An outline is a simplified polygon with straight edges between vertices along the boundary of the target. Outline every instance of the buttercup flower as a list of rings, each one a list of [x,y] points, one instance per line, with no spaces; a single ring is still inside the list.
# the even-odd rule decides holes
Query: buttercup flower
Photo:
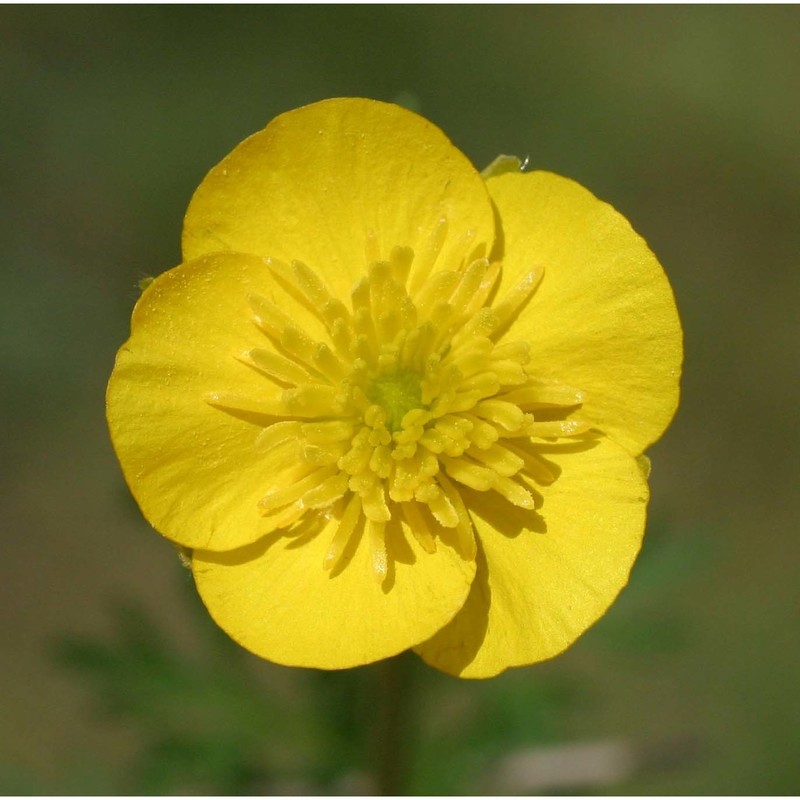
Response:
[[[642,539],[648,495],[645,449],[661,435],[676,409],[682,347],[680,326],[670,287],[656,258],[621,215],[574,182],[546,172],[523,172],[508,158],[482,177],[435,126],[405,109],[371,100],[335,98],[283,114],[239,146],[207,175],[192,199],[183,227],[183,263],[154,279],[135,306],[130,339],[120,350],[108,388],[107,411],[113,443],[129,486],[147,519],[162,535],[192,551],[191,565],[199,593],[215,621],[244,647],[269,660],[290,665],[337,669],[364,664],[413,648],[428,664],[457,676],[483,677],[559,654],[605,612],[625,583]]]

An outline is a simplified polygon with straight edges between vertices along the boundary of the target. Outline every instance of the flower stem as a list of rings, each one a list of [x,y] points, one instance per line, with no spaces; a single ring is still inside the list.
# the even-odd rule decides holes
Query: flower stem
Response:
[[[410,653],[404,653],[379,663],[377,673],[378,686],[377,691],[376,725],[374,743],[375,772],[376,790],[379,795],[396,795],[403,794],[408,774],[410,747],[410,725],[412,700],[409,695],[413,683],[411,672],[413,658]]]

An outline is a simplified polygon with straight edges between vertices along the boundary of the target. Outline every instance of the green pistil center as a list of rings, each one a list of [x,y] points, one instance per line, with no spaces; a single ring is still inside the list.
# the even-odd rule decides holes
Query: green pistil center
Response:
[[[404,416],[410,411],[417,408],[422,408],[420,376],[413,370],[406,369],[376,376],[370,383],[366,393],[369,400],[383,408],[387,416],[386,426],[393,433],[401,429]]]

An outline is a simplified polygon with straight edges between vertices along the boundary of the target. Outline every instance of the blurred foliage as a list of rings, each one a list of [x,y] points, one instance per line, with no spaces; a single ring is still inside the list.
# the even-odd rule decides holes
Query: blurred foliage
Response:
[[[223,643],[210,625],[207,631],[211,635],[203,653],[191,658],[175,650],[146,611],[134,605],[116,604],[114,637],[108,641],[89,637],[74,637],[64,640],[58,649],[58,661],[89,681],[99,712],[139,732],[144,746],[119,792],[137,794],[166,794],[193,790],[201,793],[252,794],[282,771],[282,757],[296,755],[281,749],[263,749],[271,731],[281,731],[281,736],[301,743],[308,740],[308,731],[301,729],[304,717],[299,709],[287,709],[275,700],[275,695],[258,691],[242,672],[236,646],[218,648]]]
[[[62,640],[56,651],[57,662],[89,686],[97,713],[137,733],[141,744],[136,758],[124,774],[112,778],[105,790],[125,794],[203,794],[360,793],[373,791],[380,750],[380,707],[387,689],[384,664],[333,672],[281,668],[251,657],[213,624],[195,595],[190,580],[182,581],[200,645],[195,653],[182,652],[161,629],[154,615],[133,602],[113,603],[114,632],[110,638],[73,635]],[[567,741],[566,716],[603,701],[591,687],[562,671],[513,670],[498,680],[463,682],[438,673],[410,653],[400,657],[405,682],[392,690],[401,692],[401,758],[404,775],[401,789],[412,794],[492,793],[499,784],[494,772],[507,753]],[[662,599],[711,557],[702,537],[693,538],[695,552],[675,543],[662,523],[650,534],[633,579],[615,610],[586,635],[590,648],[637,656],[656,654],[667,658],[690,639],[690,622],[671,613]],[[22,792],[21,785],[6,778],[6,784]]]
[[[192,658],[177,651],[160,631],[154,618],[139,606],[118,604],[115,612],[116,634],[110,641],[74,637],[63,642],[58,651],[59,662],[87,678],[103,714],[140,732],[144,745],[125,786],[116,787],[125,794],[166,794],[191,791],[218,794],[252,794],[291,771],[304,767],[315,750],[323,753],[313,719],[296,699],[291,705],[277,693],[259,690],[243,671],[239,648],[223,637],[213,625],[202,626],[208,638],[202,652]]]

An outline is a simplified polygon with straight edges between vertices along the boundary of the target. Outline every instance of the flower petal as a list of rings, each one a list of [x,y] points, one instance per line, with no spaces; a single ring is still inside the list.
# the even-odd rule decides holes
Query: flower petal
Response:
[[[445,234],[436,267],[456,260],[455,267],[479,242],[490,248],[494,237],[494,215],[484,182],[463,154],[459,152],[436,126],[406,109],[372,100],[345,98],[320,102],[283,114],[236,147],[221,163],[211,170],[193,196],[185,220],[183,239],[184,258],[188,260],[208,252],[231,250],[269,256],[289,262],[302,261],[323,275],[336,295],[345,298],[370,261],[388,259],[393,247],[412,247],[416,254],[414,269],[420,269],[431,238]],[[446,230],[438,225],[446,217]]]
[[[120,350],[107,390],[107,413],[112,440],[127,481],[146,518],[160,533],[187,547],[226,549],[252,542],[267,531],[256,505],[265,493],[268,478],[282,452],[279,448],[265,454],[254,442],[265,421],[260,409],[268,409],[270,395],[279,393],[263,375],[236,359],[243,352],[269,343],[254,323],[248,303],[249,292],[272,296],[276,285],[262,258],[233,254],[217,254],[184,264],[161,275],[146,289],[133,311],[131,337]],[[214,407],[208,400],[214,392],[220,399],[234,394],[241,408],[237,416]],[[280,302],[297,320],[312,316],[282,292]]]
[[[446,672],[463,677],[490,677],[509,667],[530,664],[553,657],[569,646],[606,611],[628,580],[629,571],[642,543],[648,488],[641,468],[633,457],[607,437],[599,437],[592,445],[550,446],[545,457],[561,469],[560,477],[550,486],[536,486],[543,497],[540,517],[510,506],[499,508],[483,495],[472,493],[468,502],[480,539],[482,552],[470,597],[453,622],[417,649],[426,662]]]
[[[453,618],[465,601],[475,573],[475,562],[463,559],[440,541],[434,552],[425,552],[406,524],[396,517],[386,526],[387,575],[382,583],[375,580],[374,555],[364,524],[358,526],[339,563],[330,573],[322,568],[339,522],[319,517],[303,532],[289,536],[278,532],[241,550],[225,553],[193,552],[193,569],[198,590],[214,621],[240,644],[261,657],[287,665],[330,669],[347,668],[386,658],[424,641]]]
[[[506,340],[525,339],[531,343],[530,371],[539,378],[551,378],[584,391],[587,398],[579,414],[637,455],[662,434],[677,408],[682,351],[682,332],[672,292],[663,270],[645,242],[614,209],[571,180],[545,172],[504,174],[486,181],[503,223],[503,277],[499,295],[533,267],[544,268],[544,278],[532,300],[505,334]]]

